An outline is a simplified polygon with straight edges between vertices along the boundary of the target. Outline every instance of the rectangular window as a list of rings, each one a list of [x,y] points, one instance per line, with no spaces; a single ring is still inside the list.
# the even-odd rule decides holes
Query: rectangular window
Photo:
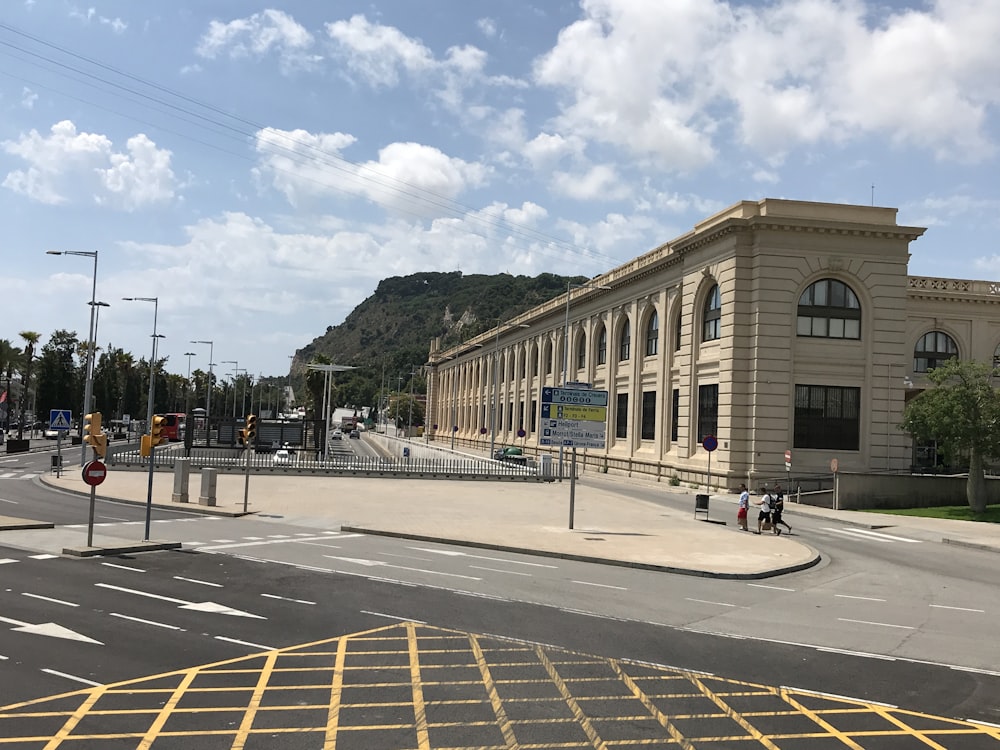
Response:
[[[679,418],[678,418],[680,394],[679,389],[673,389],[672,394],[671,421],[671,441],[675,443],[678,441],[679,437]]]
[[[805,448],[855,451],[859,449],[860,423],[860,388],[816,385],[795,385],[794,437],[793,444],[795,448]]]
[[[524,403],[519,401],[517,405],[518,423],[517,425],[518,429],[523,429],[525,423],[524,414]]]
[[[718,424],[718,384],[699,386],[698,417],[698,432],[697,439],[700,444],[707,435],[717,436]]]
[[[577,354],[577,370],[581,373],[585,370],[586,362],[586,346],[585,341],[581,341]]]
[[[537,430],[537,412],[538,414],[537,401],[532,399],[531,404],[531,418],[530,422],[531,426],[530,432],[534,434]]]
[[[616,411],[616,438],[627,438],[628,416],[628,393],[617,394]]]
[[[507,406],[508,414],[507,431],[510,432],[513,430],[514,418],[514,406],[513,402],[509,402]]]
[[[651,391],[642,393],[642,407],[641,438],[644,440],[651,440],[655,439],[656,416],[656,391]]]

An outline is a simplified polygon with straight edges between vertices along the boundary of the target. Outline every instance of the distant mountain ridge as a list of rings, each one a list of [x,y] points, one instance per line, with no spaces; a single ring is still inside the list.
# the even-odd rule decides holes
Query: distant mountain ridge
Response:
[[[588,278],[580,276],[566,277],[545,273],[534,277],[505,274],[489,275],[467,275],[458,272],[427,272],[387,278],[381,281],[374,293],[358,305],[341,324],[328,327],[326,331],[294,354],[293,371],[298,372],[317,355],[324,355],[336,364],[388,368],[391,372],[420,365],[426,361],[432,338],[441,337],[443,347],[451,346],[495,326],[497,319],[508,319],[564,293],[568,283],[584,283]]]

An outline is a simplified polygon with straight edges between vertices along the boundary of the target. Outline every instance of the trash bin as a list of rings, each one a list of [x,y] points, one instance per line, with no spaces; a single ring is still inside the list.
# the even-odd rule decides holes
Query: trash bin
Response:
[[[62,468],[62,455],[53,455],[49,457],[51,462],[50,465],[51,469],[55,470],[56,469]]]
[[[404,458],[408,458],[410,455],[410,448],[408,447],[403,447],[403,449],[402,454]]]
[[[695,519],[697,519],[699,513],[704,513],[707,519],[709,511],[709,494],[696,494],[695,499]]]

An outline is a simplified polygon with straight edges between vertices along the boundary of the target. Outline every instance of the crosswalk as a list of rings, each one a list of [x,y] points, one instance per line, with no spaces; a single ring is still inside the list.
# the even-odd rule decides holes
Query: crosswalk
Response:
[[[921,543],[921,540],[899,536],[857,527],[823,527],[823,531],[863,540],[891,544],[899,542],[912,544]]]
[[[33,554],[18,558],[12,558],[8,557],[4,558],[0,558],[0,566],[22,562],[28,559],[37,560],[41,560],[54,559],[60,556],[51,554],[50,554]]]
[[[36,477],[41,476],[42,472],[20,470],[22,471],[7,471],[0,473],[0,479],[32,480]]]

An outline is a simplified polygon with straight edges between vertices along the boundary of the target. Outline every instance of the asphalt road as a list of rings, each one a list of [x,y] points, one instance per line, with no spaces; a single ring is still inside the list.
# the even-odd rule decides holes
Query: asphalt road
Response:
[[[226,555],[183,552],[151,553],[136,559],[79,560],[26,558],[15,550],[0,550],[1,558],[17,560],[0,566],[0,674],[0,705],[17,702],[333,638],[408,623],[489,638],[499,637],[587,655],[564,663],[590,663],[594,658],[652,665],[661,669],[709,673],[720,679],[814,691],[901,706],[907,710],[975,720],[995,721],[1000,678],[912,662],[875,660],[788,645],[723,638],[661,625],[576,614],[558,608],[458,594],[448,590],[413,586],[240,559]],[[982,737],[961,747],[997,747],[1000,740]],[[281,685],[298,684],[296,674],[284,674]],[[680,695],[672,712],[683,713]],[[466,744],[475,745],[472,728]],[[314,684],[307,674],[301,686]]]

